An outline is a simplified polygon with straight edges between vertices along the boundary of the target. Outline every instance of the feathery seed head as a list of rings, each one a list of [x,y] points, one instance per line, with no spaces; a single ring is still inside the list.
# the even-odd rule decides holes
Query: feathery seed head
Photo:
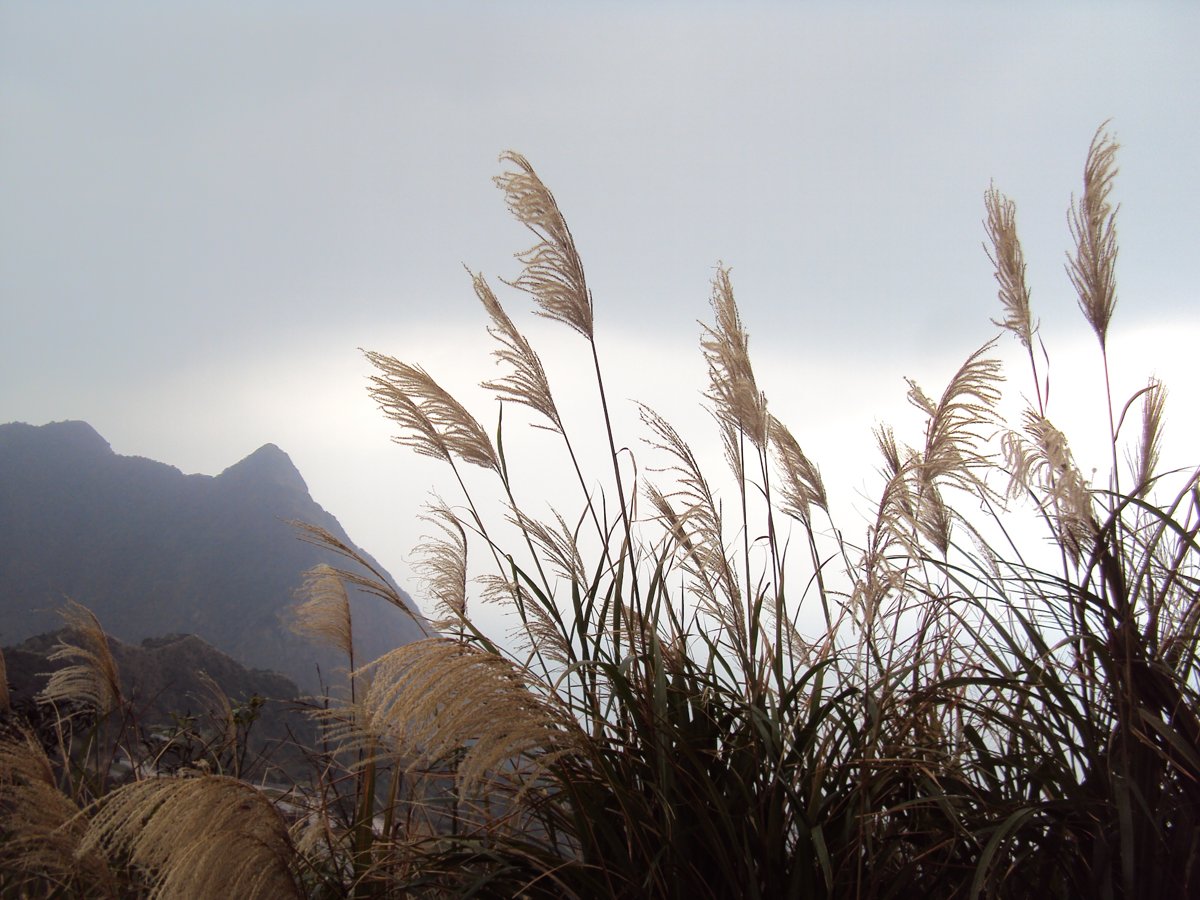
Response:
[[[370,377],[371,385],[368,390],[386,416],[399,423],[404,430],[394,441],[413,448],[418,453],[449,462],[456,457],[466,462],[500,472],[499,460],[487,434],[474,417],[421,367],[407,364],[385,355],[368,351],[365,356],[382,373]]]
[[[420,558],[415,567],[417,572],[426,580],[428,589],[442,618],[433,623],[438,629],[460,626],[467,621],[467,544],[465,530],[457,516],[441,498],[436,496],[426,507],[426,513],[419,518],[437,528],[439,535],[425,537],[415,549]]]
[[[674,427],[650,407],[641,405],[641,419],[654,435],[649,442],[651,446],[668,454],[673,462],[662,470],[675,476],[675,490],[665,493],[651,483],[646,486],[645,493],[658,518],[682,554],[682,566],[699,591],[702,606],[734,633],[743,636],[745,615],[740,588],[735,569],[724,549],[722,516],[714,494],[691,448]],[[731,443],[733,438],[730,426],[722,421],[722,430],[730,434],[726,439],[726,453],[731,466],[737,466],[737,454]]]
[[[995,423],[995,407],[1001,396],[999,385],[1004,379],[1000,362],[983,355],[995,345],[993,339],[972,354],[955,374],[936,403],[929,398],[915,382],[909,379],[909,402],[927,415],[925,447],[918,464],[922,470],[922,478],[930,484],[941,477],[962,483],[976,483],[970,470],[988,462],[980,447],[984,438],[979,429]]]
[[[811,505],[827,511],[827,500],[824,485],[819,470],[804,453],[787,427],[771,414],[769,420],[770,438],[781,473],[784,477],[782,489],[784,511],[807,525],[811,522]]]
[[[567,634],[560,624],[538,600],[523,589],[518,582],[496,575],[484,575],[479,578],[482,585],[482,597],[484,602],[507,606],[511,604],[519,609],[523,621],[514,630],[511,636],[526,650],[533,652],[547,660],[564,668],[570,664],[572,654]]]
[[[492,352],[499,363],[506,363],[513,371],[501,379],[484,382],[482,386],[494,392],[503,399],[509,399],[538,411],[549,420],[554,431],[562,433],[562,425],[541,360],[524,336],[515,326],[482,276],[473,274],[474,290],[494,323],[488,330],[501,346]]]
[[[586,585],[588,578],[577,541],[577,529],[572,529],[560,513],[551,509],[556,521],[554,525],[534,519],[514,506],[507,516],[508,521],[522,530],[545,556],[558,576],[575,585]]]
[[[571,233],[554,197],[522,155],[508,150],[500,156],[500,161],[512,163],[517,170],[502,173],[493,180],[504,192],[507,205],[515,217],[539,238],[538,243],[516,256],[524,265],[523,272],[512,285],[531,294],[540,306],[539,314],[570,326],[590,340],[593,336],[593,307],[582,265]]]
[[[81,886],[80,896],[89,889],[99,895],[113,895],[111,874],[102,856],[92,852],[79,852],[88,822],[74,801],[59,790],[53,766],[34,733],[19,729],[0,738],[0,832],[5,836],[0,842],[0,872],[28,877],[36,883],[47,877],[62,885],[75,883]]]
[[[991,246],[985,249],[995,269],[994,275],[999,287],[998,296],[1005,311],[1004,321],[993,320],[994,323],[1012,332],[1026,348],[1030,348],[1033,335],[1038,330],[1032,319],[1029,290],[1026,281],[1026,265],[1016,227],[1016,204],[992,186],[985,194],[985,204],[987,211],[985,226]]]
[[[336,569],[326,564],[320,564],[306,571],[299,593],[303,600],[293,611],[292,629],[297,633],[328,644],[346,655],[350,668],[354,668],[353,629],[351,612],[347,590]]]
[[[320,526],[293,520],[288,523],[297,529],[300,538],[306,542],[338,554],[352,563],[353,568],[335,568],[330,571],[345,585],[357,588],[390,604],[412,620],[423,633],[427,633],[425,621],[409,605],[405,599],[389,581],[385,574],[381,572],[355,548]]]
[[[715,317],[714,326],[702,325],[701,346],[708,364],[710,387],[706,395],[714,403],[714,411],[719,420],[746,435],[758,450],[766,447],[769,427],[765,395],[759,391],[754,376],[748,349],[748,336],[743,327],[735,300],[727,267],[718,267],[713,283],[711,302]]]
[[[1025,436],[1009,431],[1002,438],[1002,448],[1007,466],[1011,474],[1009,496],[1016,496],[1025,490],[1045,497],[1054,518],[1059,542],[1077,562],[1095,535],[1097,526],[1093,515],[1091,494],[1087,483],[1075,464],[1066,436],[1047,419],[1031,408],[1024,413]]]
[[[1135,478],[1134,491],[1140,497],[1144,497],[1148,491],[1157,470],[1162,444],[1164,413],[1167,391],[1164,385],[1156,379],[1151,379],[1143,392],[1142,405],[1142,427],[1134,469]]]
[[[360,701],[361,717],[354,733],[347,734],[343,749],[383,746],[397,757],[414,759],[414,764],[437,764],[461,753],[456,770],[462,796],[502,769],[516,773],[519,760],[533,761],[535,771],[576,748],[577,729],[569,717],[532,692],[521,670],[507,659],[446,638],[428,638],[401,646],[358,672],[370,675],[370,684]]]
[[[80,852],[102,849],[128,857],[149,872],[152,884],[151,897],[186,900],[216,897],[281,898],[301,896],[291,868],[296,854],[281,815],[258,789],[228,776],[155,777],[123,786],[108,795],[91,822]]]
[[[1068,223],[1076,245],[1074,257],[1069,256],[1067,269],[1078,296],[1080,308],[1099,339],[1102,349],[1106,343],[1107,329],[1116,305],[1115,267],[1118,251],[1115,223],[1117,208],[1113,207],[1109,197],[1117,170],[1114,162],[1119,146],[1101,125],[1092,139],[1085,165],[1083,194],[1078,203],[1073,199],[1068,215]]]
[[[95,615],[83,605],[68,599],[66,607],[59,612],[76,644],[64,639],[49,657],[50,661],[73,660],[79,661],[53,672],[39,698],[51,702],[78,702],[93,708],[102,715],[112,712],[122,701],[119,671],[104,631]]]

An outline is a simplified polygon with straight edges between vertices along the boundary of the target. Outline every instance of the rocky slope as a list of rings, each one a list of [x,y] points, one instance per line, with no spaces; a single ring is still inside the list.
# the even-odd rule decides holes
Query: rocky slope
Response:
[[[61,626],[56,611],[68,596],[93,610],[109,634],[131,643],[168,634],[194,634],[247,667],[280,671],[310,693],[332,678],[346,660],[293,634],[286,625],[304,571],[321,562],[345,566],[345,559],[298,539],[293,520],[321,526],[353,546],[337,520],[315,502],[288,455],[268,443],[217,476],[187,475],[168,465],[145,458],[118,456],[98,433],[84,422],[61,422],[37,427],[15,422],[0,427],[0,645],[10,645]],[[357,591],[352,597],[358,658],[364,661],[421,635],[421,627],[405,614],[373,596]]]

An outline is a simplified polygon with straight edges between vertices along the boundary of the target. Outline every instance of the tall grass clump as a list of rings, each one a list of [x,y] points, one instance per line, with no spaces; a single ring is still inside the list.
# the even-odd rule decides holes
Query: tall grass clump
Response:
[[[424,545],[431,588],[447,631],[437,653],[506,660],[530,723],[498,732],[493,702],[469,705],[472,683],[426,692],[409,733],[368,727],[391,750],[440,760],[464,801],[454,832],[421,843],[412,871],[443,887],[548,896],[1082,896],[1186,895],[1198,885],[1200,737],[1196,700],[1197,473],[1158,470],[1166,388],[1154,381],[1120,402],[1108,373],[1108,332],[1115,308],[1115,142],[1099,131],[1087,154],[1083,192],[1071,205],[1069,277],[1100,348],[1096,386],[1108,405],[1113,467],[1104,480],[1084,478],[1050,415],[1045,353],[1033,313],[1013,202],[994,188],[985,194],[985,246],[996,270],[1001,333],[970,355],[939,394],[910,381],[908,398],[925,420],[924,433],[908,441],[880,427],[881,487],[862,537],[834,522],[821,471],[790,427],[775,416],[757,379],[728,269],[718,268],[700,344],[710,377],[706,397],[725,464],[713,472],[702,468],[696,446],[657,411],[643,407],[644,452],[614,433],[593,302],[577,247],[555,197],[524,158],[509,152],[497,184],[533,242],[509,286],[532,297],[535,313],[568,326],[595,383],[595,430],[570,433],[539,357],[481,274],[471,278],[491,324],[500,374],[485,382],[506,410],[523,406],[576,473],[574,509],[538,514],[538,461],[506,458],[503,439],[514,418],[503,416],[494,436],[423,369],[373,352],[372,396],[400,428],[396,440],[448,464],[460,495],[433,504],[439,534]],[[1014,423],[999,412],[1004,379],[995,344],[1007,332],[1027,351],[1030,402]],[[507,605],[517,624],[514,641],[483,633],[472,617],[473,597]],[[584,471],[576,448],[586,441],[607,447],[607,471]],[[401,670],[420,669],[423,647],[396,650]],[[489,470],[495,490],[463,475],[469,465]],[[434,720],[444,720],[461,741],[434,740]],[[465,765],[484,748],[490,766]],[[414,703],[398,685],[392,702]]]
[[[372,661],[354,659],[347,584],[403,606],[378,572],[360,566],[311,572],[296,626],[346,653],[346,687],[315,710],[325,734],[315,789],[289,797],[286,832],[276,812],[219,775],[123,787],[85,808],[45,805],[70,859],[88,859],[105,878],[134,866],[145,890],[163,890],[191,864],[223,865],[202,843],[182,854],[156,827],[191,808],[247,811],[222,885],[320,897],[478,896],[565,897],[1188,897],[1200,892],[1199,472],[1160,468],[1167,389],[1154,379],[1128,394],[1110,378],[1108,337],[1116,309],[1116,142],[1101,128],[1088,150],[1082,192],[1070,205],[1067,275],[1098,344],[1095,389],[1105,404],[1110,470],[1085,477],[1051,414],[1048,359],[1031,301],[1013,201],[993,187],[984,194],[985,249],[994,267],[999,304],[995,326],[939,391],[909,381],[907,397],[924,424],[913,436],[877,428],[878,487],[862,525],[840,523],[818,463],[804,451],[805,431],[778,419],[755,372],[729,269],[717,267],[700,339],[713,435],[687,436],[661,412],[641,405],[641,444],[616,431],[594,303],[578,248],[557,200],[523,156],[506,152],[497,185],[531,242],[507,288],[531,298],[534,313],[562,325],[593,388],[565,415],[538,353],[483,274],[468,273],[495,343],[496,371],[482,383],[500,410],[480,420],[420,365],[370,351],[370,395],[396,427],[395,441],[446,466],[449,484],[423,511],[429,533],[417,549],[438,632]],[[46,779],[26,761],[0,781],[6,826]],[[505,451],[515,421],[535,425],[544,443],[529,459]],[[477,614],[480,603],[500,605],[512,630],[490,634]],[[1000,341],[1015,339],[1024,353],[1017,372],[1006,373],[997,358]],[[1007,377],[1018,381],[1023,407],[1011,420],[1003,410]],[[566,485],[546,487],[552,471],[566,472]],[[310,527],[308,540],[335,540]]]

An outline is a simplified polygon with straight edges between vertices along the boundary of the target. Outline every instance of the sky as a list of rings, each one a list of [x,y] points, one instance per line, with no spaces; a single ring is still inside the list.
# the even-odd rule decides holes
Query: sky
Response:
[[[1092,136],[1104,121],[1120,144],[1118,304],[1110,347],[1115,394],[1127,397],[1155,373],[1169,384],[1169,461],[1194,465],[1200,401],[1192,360],[1200,341],[1197,211],[1200,207],[1200,9],[1185,3],[911,3],[386,3],[250,2],[76,4],[0,1],[0,421],[88,420],[120,453],[160,459],[187,472],[215,474],[269,441],[287,450],[320,502],[419,599],[409,552],[424,530],[416,515],[431,486],[457,503],[443,469],[389,441],[394,432],[366,394],[365,348],[423,365],[494,428],[497,404],[476,385],[497,372],[466,268],[485,273],[543,355],[572,417],[595,422],[580,337],[528,315],[529,299],[501,285],[520,271],[512,255],[530,243],[491,181],[507,148],[525,154],[555,194],[574,232],[595,298],[596,330],[623,442],[640,447],[633,397],[654,405],[700,446],[716,447],[700,404],[706,372],[697,345],[716,265],[729,265],[762,388],[850,510],[862,510],[875,466],[871,428],[882,421],[902,423],[916,443],[920,424],[905,407],[906,375],[936,394],[969,353],[993,336],[1000,311],[983,241],[983,194],[991,183],[1015,200],[1035,309],[1051,360],[1051,416],[1073,436],[1082,467],[1103,466],[1099,356],[1062,266],[1070,243],[1065,216]],[[558,449],[517,420],[506,424],[527,496],[541,499],[543,465]],[[1032,391],[1010,339],[1012,397]]]

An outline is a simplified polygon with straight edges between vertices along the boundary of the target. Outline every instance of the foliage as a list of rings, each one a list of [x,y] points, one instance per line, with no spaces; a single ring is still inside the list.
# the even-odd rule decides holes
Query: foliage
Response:
[[[484,384],[509,408],[521,405],[560,445],[581,497],[575,514],[540,517],[516,497],[528,473],[504,454],[504,423],[491,434],[423,368],[373,352],[371,394],[400,429],[397,441],[448,465],[462,498],[430,503],[424,569],[443,632],[359,665],[340,580],[389,596],[386,585],[351,568],[313,571],[299,622],[347,654],[347,690],[316,710],[326,733],[315,785],[272,806],[254,798],[245,803],[280,882],[311,896],[780,897],[1075,897],[1192,896],[1200,886],[1200,732],[1198,667],[1200,488],[1198,473],[1158,470],[1166,389],[1152,381],[1118,409],[1108,374],[1108,331],[1115,306],[1115,142],[1100,130],[1088,152],[1083,193],[1068,218],[1077,247],[1067,266],[1085,318],[1098,337],[1113,463],[1105,483],[1086,480],[1048,414],[1047,362],[1031,309],[1013,203],[993,188],[985,195],[985,226],[1004,316],[996,324],[1026,348],[1034,397],[1015,424],[1000,415],[1002,374],[993,339],[972,353],[936,397],[910,381],[908,398],[925,420],[924,434],[910,445],[881,427],[882,485],[861,541],[836,526],[822,474],[758,387],[728,270],[718,268],[701,344],[725,469],[705,471],[693,446],[659,413],[643,407],[649,466],[614,435],[585,270],[556,200],[523,156],[504,154],[512,169],[496,179],[513,213],[535,238],[513,287],[532,296],[536,311],[585,340],[597,390],[598,441],[608,449],[602,472],[586,472],[538,355],[480,275],[472,275],[505,374]],[[238,782],[217,775],[136,780],[42,826],[74,847],[69,878],[39,861],[46,884],[103,884],[137,870],[151,887],[215,856],[161,842],[142,804],[202,795],[217,808]],[[15,742],[5,747],[4,828],[21,835],[24,795],[51,784]],[[512,641],[485,634],[471,614],[477,599],[505,605],[518,625]],[[1123,465],[1126,418],[1141,412],[1141,425]],[[466,465],[481,467],[495,490],[486,497]],[[287,835],[276,827],[285,804],[293,824]],[[819,610],[820,630],[807,629],[807,610]],[[245,862],[231,849],[228,873]]]

